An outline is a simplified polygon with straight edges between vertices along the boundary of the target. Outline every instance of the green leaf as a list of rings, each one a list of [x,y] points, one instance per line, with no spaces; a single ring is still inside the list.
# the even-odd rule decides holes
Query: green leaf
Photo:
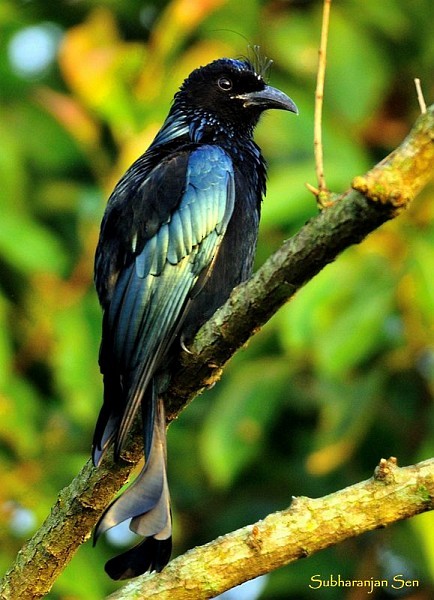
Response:
[[[0,437],[3,443],[14,451],[16,455],[27,459],[38,455],[41,449],[42,442],[41,431],[41,399],[33,386],[26,380],[12,375],[3,387],[3,392],[0,398],[0,411],[2,416],[0,430]]]
[[[65,250],[57,238],[47,229],[33,221],[23,214],[15,214],[9,211],[3,211],[0,221],[0,255],[13,267],[27,274],[45,271],[52,273],[61,274],[65,271],[68,261]]]
[[[415,290],[414,297],[415,302],[420,309],[420,313],[423,319],[427,334],[432,336],[434,329],[433,311],[434,301],[434,278],[433,274],[434,256],[434,235],[430,235],[414,235],[411,246],[412,252],[410,260],[414,279]]]
[[[383,55],[383,49],[375,43],[375,39],[371,38],[369,30],[360,28],[360,23],[355,19],[350,20],[341,12],[339,6],[334,6],[330,27],[327,56],[327,68],[325,92],[325,97],[327,104],[334,112],[339,121],[338,125],[342,127],[342,116],[347,124],[353,124],[356,128],[367,119],[383,100],[390,78],[390,68],[388,62]]]
[[[97,363],[98,355],[98,343],[94,326],[96,320],[94,312],[89,309],[90,302],[82,302],[68,307],[55,315],[56,339],[56,350],[53,356],[53,365],[57,387],[63,399],[65,412],[77,422],[83,425],[93,421],[97,413],[102,395],[102,382]]]
[[[27,175],[23,165],[23,159],[21,146],[8,125],[6,120],[8,116],[2,108],[2,118],[0,121],[0,178],[1,182],[0,191],[0,202],[3,209],[10,204],[14,206],[20,205],[23,199]]]
[[[71,598],[90,600],[99,600],[107,595],[111,591],[113,586],[102,568],[103,560],[101,553],[96,552],[92,545],[88,543],[82,547],[58,578],[53,587],[53,593],[56,594],[56,598]]]
[[[392,304],[393,290],[376,286],[371,288],[365,283],[364,288],[360,287],[357,294],[352,300],[351,304],[342,307],[333,324],[323,331],[317,347],[317,357],[319,367],[326,372],[333,373],[345,372],[359,365],[375,353],[381,351],[385,337],[385,323]]]
[[[394,300],[394,280],[387,274],[387,267],[380,258],[362,262],[359,267],[355,264],[357,251],[348,253],[336,263],[331,264],[325,269],[298,294],[283,313],[284,324],[280,331],[282,340],[288,351],[308,356],[320,371],[329,375],[343,373],[359,365],[383,347],[386,339],[386,325]]]
[[[262,447],[267,426],[272,420],[285,388],[288,384],[288,366],[286,360],[273,361],[269,359],[262,359],[250,363],[238,365],[238,369],[226,385],[222,386],[219,396],[209,412],[200,437],[200,449],[202,461],[208,476],[215,486],[224,488],[229,486],[242,469],[256,456]]]
[[[309,472],[318,475],[323,475],[337,468],[347,461],[370,427],[375,416],[383,393],[385,374],[379,368],[366,373],[364,379],[339,379],[335,378],[321,379],[318,383],[318,394],[322,406],[320,414],[319,429],[314,438],[316,447],[307,460],[307,468]]]
[[[10,320],[10,315],[8,311],[8,304],[4,297],[0,294],[0,389],[3,389],[9,380],[10,376],[13,358],[13,351],[9,332]]]

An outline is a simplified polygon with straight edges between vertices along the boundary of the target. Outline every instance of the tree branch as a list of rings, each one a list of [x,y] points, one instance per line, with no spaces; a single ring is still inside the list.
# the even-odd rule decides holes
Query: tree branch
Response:
[[[191,354],[184,352],[180,354],[166,399],[169,420],[173,420],[191,399],[219,378],[224,364],[295,292],[342,252],[347,247],[360,241],[383,223],[400,213],[432,178],[434,171],[434,104],[417,121],[410,134],[396,150],[364,176],[355,178],[352,188],[337,198],[333,205],[308,222],[299,232],[279,249],[248,282],[235,289],[227,303],[200,329],[191,346]],[[10,600],[43,597],[51,588],[55,580],[81,543],[89,538],[91,530],[102,511],[127,479],[131,470],[141,457],[140,436],[132,434],[121,464],[114,464],[109,452],[100,469],[96,469],[88,462],[70,485],[62,491],[49,516],[36,534],[25,545],[18,554],[16,562],[0,583],[0,598]]]
[[[110,600],[131,600],[135,598],[152,598],[156,600],[197,600],[211,598],[243,582],[353,537],[429,510],[434,509],[434,458],[410,467],[398,468],[394,458],[381,460],[372,478],[319,499],[296,497],[289,508],[269,515],[263,520],[223,536],[204,546],[197,547],[174,560],[160,573],[149,574],[133,580],[109,597]]]

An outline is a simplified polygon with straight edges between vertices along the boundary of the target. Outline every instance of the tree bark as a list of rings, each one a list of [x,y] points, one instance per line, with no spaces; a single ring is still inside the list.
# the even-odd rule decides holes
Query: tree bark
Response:
[[[160,573],[149,574],[132,580],[121,589],[109,596],[110,600],[128,600],[150,598],[157,600],[205,600],[246,581],[350,538],[432,509],[434,505],[434,459],[406,468],[398,468],[394,458],[381,460],[372,478],[322,498],[314,499],[303,497],[295,498],[288,509],[268,515],[265,519],[221,537],[201,547],[197,547],[174,560]],[[310,582],[306,580],[306,589]]]
[[[336,197],[332,205],[310,221],[278,250],[249,281],[235,289],[228,301],[198,332],[189,350],[180,353],[166,398],[168,421],[173,420],[195,396],[217,380],[225,363],[294,293],[350,245],[358,243],[383,223],[397,216],[434,176],[434,104],[416,122],[411,132],[399,147],[364,176],[356,177],[350,189]],[[100,468],[94,469],[89,461],[70,485],[60,492],[58,500],[43,525],[19,552],[15,563],[0,583],[0,599],[14,600],[37,599],[48,593],[55,580],[82,542],[89,538],[94,524],[113,496],[125,482],[141,455],[140,435],[132,433],[121,464],[114,464],[109,452]],[[420,506],[420,500],[409,494],[407,515],[414,514],[412,507]],[[375,511],[375,504],[367,504],[366,511]],[[168,567],[164,573],[173,573],[173,567]],[[280,563],[271,561],[270,570]],[[395,513],[395,520],[402,518],[401,513]],[[336,536],[335,543],[343,538]]]

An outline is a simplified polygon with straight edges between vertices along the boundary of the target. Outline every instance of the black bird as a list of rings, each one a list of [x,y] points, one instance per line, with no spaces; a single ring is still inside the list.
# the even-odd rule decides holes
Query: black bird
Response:
[[[136,414],[140,409],[143,426],[145,464],[134,483],[106,509],[95,529],[95,540],[105,531],[125,520],[131,519],[130,529],[145,538],[136,546],[107,562],[106,571],[114,580],[134,577],[148,570],[161,571],[169,560],[171,552],[171,512],[166,470],[166,427],[164,406],[160,396],[170,371],[170,359],[228,297],[233,288],[250,276],[255,251],[262,198],[266,188],[266,165],[259,148],[252,139],[254,129],[262,112],[268,109],[282,109],[297,113],[295,103],[282,92],[265,84],[265,65],[255,67],[250,61],[222,58],[193,71],[176,94],[168,117],[148,150],[128,169],[111,194],[103,219],[95,261],[95,284],[103,312],[102,338],[99,361],[104,381],[104,400],[96,426],[93,443],[93,462],[98,466],[110,443],[114,441],[114,457],[118,459]]]

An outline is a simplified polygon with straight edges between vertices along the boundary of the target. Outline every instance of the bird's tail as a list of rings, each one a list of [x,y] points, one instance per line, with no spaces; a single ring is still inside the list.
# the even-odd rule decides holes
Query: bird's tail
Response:
[[[144,467],[131,486],[106,509],[96,527],[94,535],[95,542],[100,535],[112,527],[126,520],[131,518],[130,529],[147,538],[128,551],[108,561],[105,567],[107,572],[111,578],[118,580],[137,576],[147,571],[161,571],[170,559],[172,540],[171,542],[172,529],[169,492],[168,487],[166,469],[166,421],[163,401],[158,398],[155,413],[151,448]]]

